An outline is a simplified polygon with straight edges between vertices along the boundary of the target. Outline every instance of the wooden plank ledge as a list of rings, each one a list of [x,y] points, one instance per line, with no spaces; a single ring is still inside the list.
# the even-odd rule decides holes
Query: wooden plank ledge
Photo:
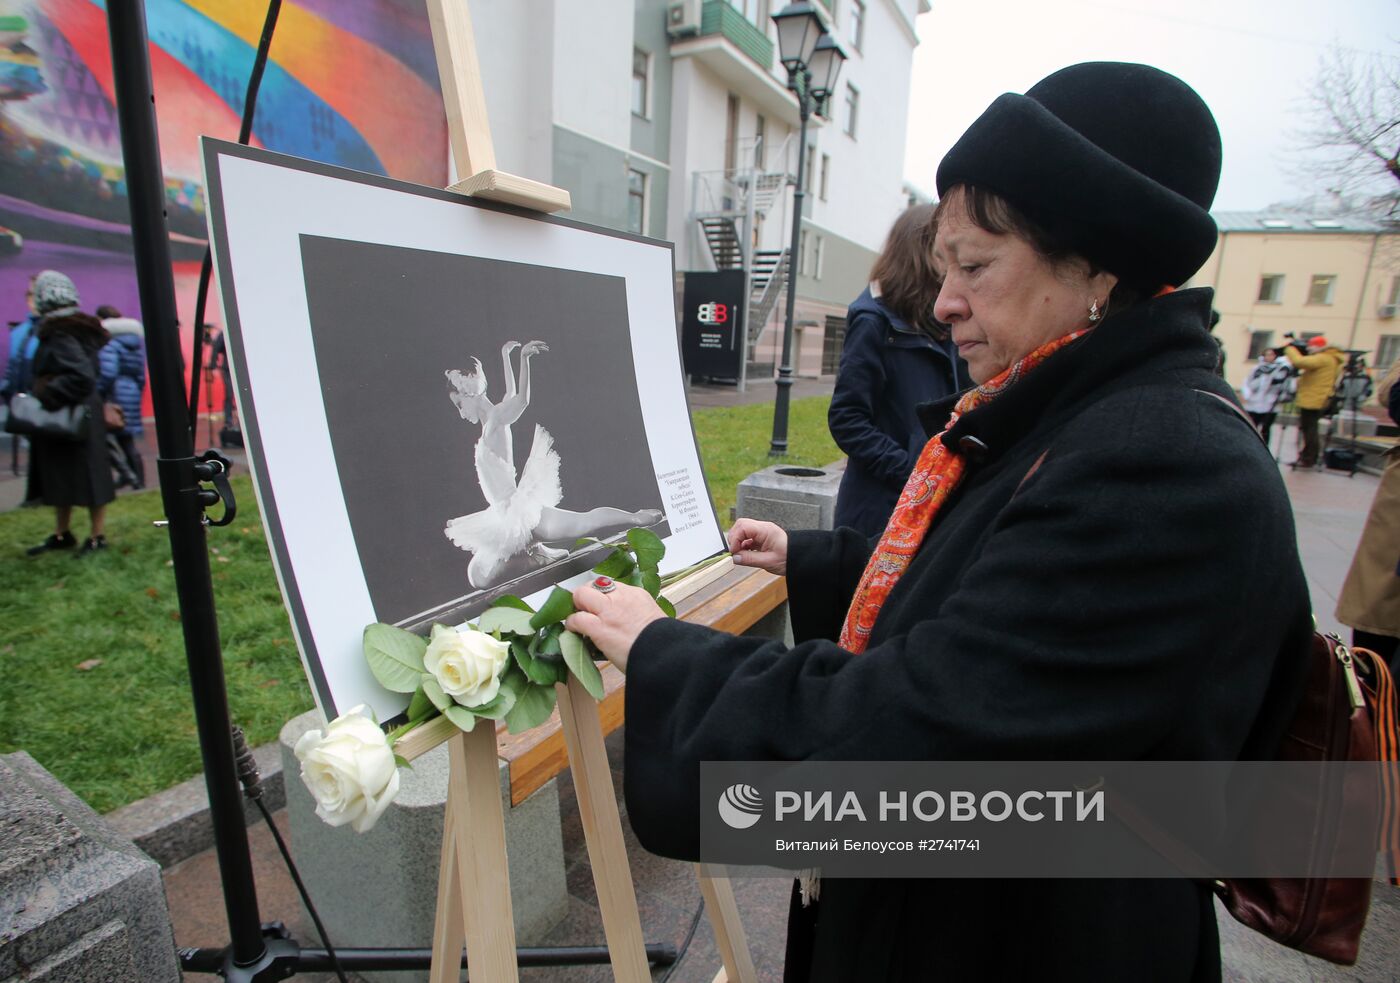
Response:
[[[497,170],[491,169],[476,173],[464,180],[450,186],[447,190],[470,196],[492,200],[547,213],[571,210],[571,196],[567,190]]]

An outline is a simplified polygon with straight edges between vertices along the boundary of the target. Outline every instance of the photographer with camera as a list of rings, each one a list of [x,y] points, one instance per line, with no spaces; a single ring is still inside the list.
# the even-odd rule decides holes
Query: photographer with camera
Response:
[[[1288,343],[1282,350],[1291,366],[1299,371],[1296,403],[1299,414],[1299,426],[1304,444],[1293,466],[1309,468],[1317,466],[1319,452],[1319,423],[1327,408],[1343,366],[1347,361],[1347,355],[1321,335],[1310,338],[1305,344],[1297,339],[1291,332],[1284,336]]]

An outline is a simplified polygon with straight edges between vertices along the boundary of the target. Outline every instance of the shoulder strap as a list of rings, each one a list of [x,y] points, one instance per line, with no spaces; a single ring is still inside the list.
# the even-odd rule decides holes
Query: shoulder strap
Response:
[[[1235,403],[1218,394],[1204,390],[1196,389],[1194,391],[1210,397],[1217,400],[1229,409],[1244,422],[1262,443],[1263,438],[1249,416]]]

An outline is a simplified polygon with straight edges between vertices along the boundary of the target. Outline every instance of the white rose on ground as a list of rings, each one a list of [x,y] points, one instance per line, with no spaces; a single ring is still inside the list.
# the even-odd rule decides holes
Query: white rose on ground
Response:
[[[510,655],[510,645],[476,629],[461,632],[435,624],[424,657],[424,669],[433,675],[445,694],[464,707],[482,706],[495,698],[499,690],[501,673]]]
[[[332,827],[350,823],[356,831],[363,833],[372,828],[398,792],[400,781],[393,753],[385,734],[368,714],[367,707],[360,705],[330,723],[324,731],[309,730],[297,742],[293,751],[301,764],[301,779],[317,802],[315,813]]]

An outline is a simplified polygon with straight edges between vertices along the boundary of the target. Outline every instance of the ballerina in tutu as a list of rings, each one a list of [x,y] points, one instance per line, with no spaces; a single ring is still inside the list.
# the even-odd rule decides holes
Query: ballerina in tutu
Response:
[[[488,505],[487,509],[448,520],[443,533],[459,548],[474,554],[468,566],[468,580],[476,589],[485,589],[567,556],[570,550],[551,547],[547,543],[608,534],[632,526],[651,526],[663,517],[655,508],[633,512],[604,506],[580,513],[557,507],[562,495],[559,458],[549,432],[536,423],[531,451],[517,480],[511,426],[520,419],[530,402],[530,359],[550,349],[543,341],[508,342],[501,348],[505,393],[498,404],[488,400],[486,377],[480,360],[473,356],[474,370],[467,374],[453,368],[444,372],[453,390],[448,395],[461,417],[483,428],[474,452],[478,481]],[[511,353],[520,348],[519,384],[512,370]]]

